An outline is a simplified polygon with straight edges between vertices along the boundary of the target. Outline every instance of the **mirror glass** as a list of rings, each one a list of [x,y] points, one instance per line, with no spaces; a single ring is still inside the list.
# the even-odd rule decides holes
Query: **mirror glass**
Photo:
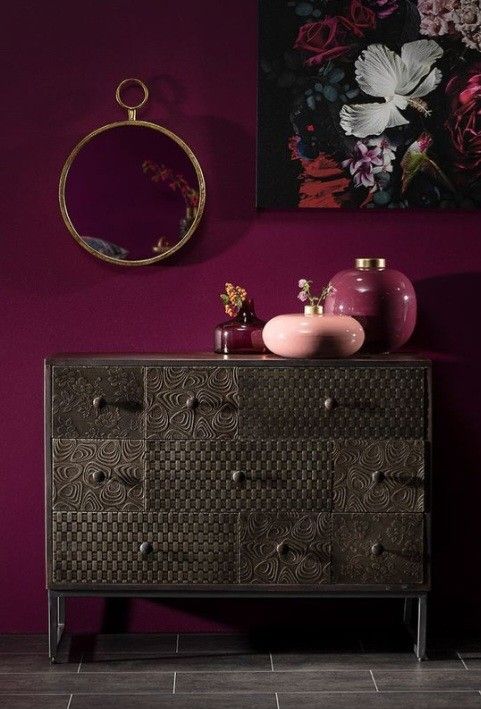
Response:
[[[71,232],[97,255],[120,261],[124,264],[163,257],[189,237],[195,229],[203,208],[204,194],[202,173],[197,161],[187,146],[175,136],[159,126],[139,121],[125,121],[99,129],[79,144],[64,168],[65,178],[63,206],[64,217]]]

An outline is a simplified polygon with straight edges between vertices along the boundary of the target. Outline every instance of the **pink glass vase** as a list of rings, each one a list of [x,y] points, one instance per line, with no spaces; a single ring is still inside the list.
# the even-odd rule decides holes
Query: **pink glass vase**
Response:
[[[253,299],[244,302],[236,317],[220,324],[215,328],[214,339],[214,352],[222,354],[248,354],[265,353],[267,350],[263,341],[262,333],[265,322],[257,317],[255,312]]]
[[[264,342],[271,352],[283,357],[296,358],[343,358],[354,354],[362,346],[364,339],[363,329],[358,321],[348,316],[330,315],[323,314],[322,306],[306,306],[304,314],[289,314],[276,316],[267,323],[263,331]]]
[[[409,340],[415,327],[417,306],[415,290],[410,280],[400,272],[386,267],[385,259],[356,259],[355,268],[342,271],[330,280],[333,290],[326,300],[325,309],[327,313],[350,315],[361,323],[365,332],[365,342],[362,350],[369,353],[387,353],[399,348]]]

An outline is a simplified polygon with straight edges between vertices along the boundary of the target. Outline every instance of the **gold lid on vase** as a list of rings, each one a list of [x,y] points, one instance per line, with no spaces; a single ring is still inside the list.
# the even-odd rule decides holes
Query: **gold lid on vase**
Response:
[[[364,269],[384,269],[386,266],[386,260],[383,258],[355,258],[355,268]]]
[[[319,305],[308,305],[304,306],[304,314],[307,315],[322,315],[323,313],[323,306]]]

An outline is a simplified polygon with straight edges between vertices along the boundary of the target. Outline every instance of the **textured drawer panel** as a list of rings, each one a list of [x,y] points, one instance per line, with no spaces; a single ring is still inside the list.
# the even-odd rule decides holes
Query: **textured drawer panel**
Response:
[[[422,512],[424,508],[424,442],[417,440],[386,440],[382,441],[332,441],[332,455],[334,471],[333,490],[333,507],[334,511],[357,512]]]
[[[157,510],[194,510],[219,511],[280,508],[305,511],[314,510],[330,510],[331,480],[332,475],[328,459],[327,444],[319,441],[235,441],[231,442],[213,441],[148,441],[147,492],[148,505]]]
[[[236,553],[238,542],[237,515],[201,514],[160,515],[135,513],[76,513],[53,513],[53,582],[57,584],[217,584],[234,583],[236,579]],[[153,551],[145,557],[138,549],[143,542],[150,542]]]
[[[52,499],[53,509],[67,511],[86,511],[119,510],[129,511],[142,510],[144,506],[144,490],[145,441],[127,440],[92,440],[54,439],[52,448],[53,468]]]
[[[277,438],[313,437],[332,438],[423,438],[425,433],[425,370],[416,368],[326,367],[314,368],[253,368],[246,367],[239,370],[240,407],[239,436],[247,438],[254,437]],[[326,410],[324,402],[330,398],[335,402],[332,410]]]
[[[147,368],[147,437],[153,439],[229,439],[237,436],[238,418],[238,393],[237,370],[223,367],[198,368],[194,367],[160,367],[162,368]]]
[[[280,513],[276,514],[245,513],[241,514],[240,533],[240,582],[246,584],[315,584],[328,583],[330,579],[330,515],[325,513],[311,514]]]
[[[337,513],[332,515],[332,583],[363,584],[399,584],[422,583],[424,579],[423,548],[424,544],[424,526],[423,515],[417,514],[345,514]]]
[[[117,367],[113,366],[89,367],[79,367],[57,366],[53,368],[52,420],[53,436],[59,438],[80,438],[95,439],[124,438],[139,439],[144,437],[143,424],[143,373],[141,367]],[[98,409],[93,404],[95,397],[103,397]]]

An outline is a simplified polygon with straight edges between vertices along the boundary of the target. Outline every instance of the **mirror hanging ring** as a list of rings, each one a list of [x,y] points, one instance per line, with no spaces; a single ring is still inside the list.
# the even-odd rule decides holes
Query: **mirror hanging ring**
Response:
[[[206,192],[205,181],[199,162],[190,147],[177,135],[163,126],[137,119],[137,112],[148,102],[149,92],[145,83],[138,79],[126,79],[118,85],[115,96],[118,104],[127,111],[127,119],[102,126],[86,136],[77,144],[68,157],[61,172],[59,188],[60,211],[70,233],[83,248],[96,257],[115,265],[134,266],[145,265],[158,262],[177,252],[191,237],[197,229],[205,207]],[[123,96],[128,87],[139,87],[144,97],[136,104],[128,104]]]

